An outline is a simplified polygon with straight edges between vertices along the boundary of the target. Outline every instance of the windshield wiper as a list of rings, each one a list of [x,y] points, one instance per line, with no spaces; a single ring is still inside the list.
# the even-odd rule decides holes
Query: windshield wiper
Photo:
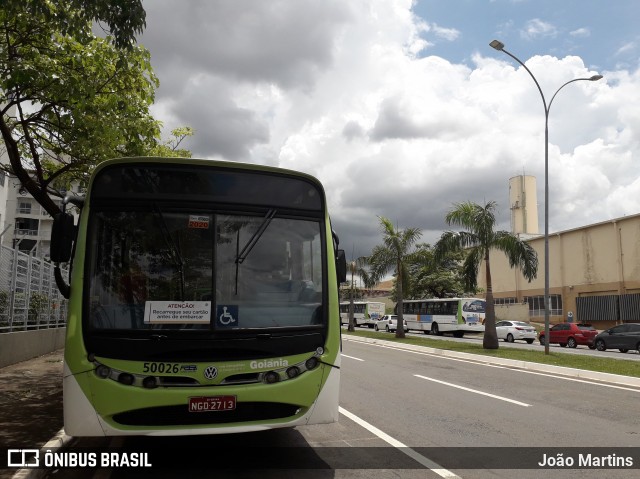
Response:
[[[238,286],[239,264],[243,263],[259,240],[275,215],[277,210],[273,209],[269,209],[259,227],[242,249],[240,252],[239,243],[240,229],[237,233],[236,248],[237,253],[235,261],[236,265],[235,280],[235,294],[238,295]]]
[[[243,263],[246,259],[253,248],[255,246],[277,212],[277,210],[273,209],[269,209],[262,222],[260,226],[245,245],[241,251],[237,255],[235,260],[236,264]]]

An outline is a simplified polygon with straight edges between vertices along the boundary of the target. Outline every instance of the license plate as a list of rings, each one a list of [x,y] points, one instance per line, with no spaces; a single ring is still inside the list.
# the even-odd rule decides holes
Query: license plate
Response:
[[[189,412],[198,412],[221,411],[235,410],[236,406],[236,396],[206,396],[202,397],[190,397],[189,399],[188,408]]]

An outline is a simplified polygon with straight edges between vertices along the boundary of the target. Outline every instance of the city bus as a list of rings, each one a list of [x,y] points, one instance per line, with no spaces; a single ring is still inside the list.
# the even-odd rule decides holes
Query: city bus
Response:
[[[179,158],[124,158],[101,162],[91,174],[85,198],[67,196],[63,203],[81,209],[77,226],[67,210],[55,217],[52,233],[51,258],[56,266],[71,263],[70,277],[65,279],[56,267],[56,282],[69,301],[63,376],[64,429],[70,436],[181,435],[235,433],[337,421],[340,374],[340,330],[338,284],[346,280],[346,260],[331,226],[323,187],[317,179],[303,173],[258,165]]]
[[[375,322],[385,314],[385,304],[381,302],[354,301],[354,326],[367,326],[370,328],[374,328]],[[340,302],[340,309],[341,325],[348,325],[349,321],[349,312],[350,302]]]
[[[478,298],[457,298],[435,299],[427,299],[407,300],[403,301],[403,317],[410,331],[422,331],[426,334],[442,335],[444,333],[451,333],[456,337],[463,337],[465,332],[484,332],[485,308],[485,300]]]

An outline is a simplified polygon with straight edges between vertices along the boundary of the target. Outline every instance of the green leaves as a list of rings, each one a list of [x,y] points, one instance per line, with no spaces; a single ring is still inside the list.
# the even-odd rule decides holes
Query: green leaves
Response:
[[[0,118],[0,129],[10,162],[1,168],[17,176],[30,193],[54,216],[58,208],[49,195],[75,179],[83,180],[94,166],[106,159],[114,157],[146,155],[155,149],[160,135],[160,124],[149,113],[159,83],[151,67],[149,52],[133,42],[135,33],[139,33],[144,25],[144,11],[139,1],[121,0],[30,0],[6,0],[0,14],[0,102],[4,113]],[[103,38],[93,36],[92,21],[105,21],[114,35]]]
[[[398,270],[412,252],[413,247],[422,235],[421,231],[416,228],[408,228],[404,230],[396,229],[388,218],[379,217],[383,238],[383,244],[375,247],[368,259],[374,277],[380,279],[390,272],[393,272],[397,274]]]
[[[506,254],[512,267],[518,267],[529,281],[536,277],[537,269],[537,255],[531,246],[513,234],[505,231],[494,231],[496,202],[492,201],[483,206],[470,202],[455,204],[453,209],[446,215],[447,224],[464,227],[466,231],[458,232],[446,231],[436,245],[436,256],[441,257],[447,253],[462,251],[466,251],[467,256],[463,264],[463,274],[466,287],[473,290],[477,289],[477,279],[480,265],[484,260],[487,291],[487,307],[483,345],[487,349],[498,349],[498,344],[495,325],[490,267],[490,250],[495,249]]]
[[[98,23],[111,33],[113,45],[119,49],[131,47],[135,42],[135,35],[141,33],[145,26],[146,15],[141,0],[3,0],[2,9],[10,16],[15,17],[20,16],[28,18],[37,23],[43,22],[51,26],[52,30],[59,32],[63,35],[73,37],[82,42],[89,41],[93,35],[91,27],[93,23]]]

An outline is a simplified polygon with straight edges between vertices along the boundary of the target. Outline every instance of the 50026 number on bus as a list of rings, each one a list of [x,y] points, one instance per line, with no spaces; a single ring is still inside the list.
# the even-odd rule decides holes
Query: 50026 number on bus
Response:
[[[146,361],[143,365],[143,373],[180,373],[180,365],[177,363],[158,363],[154,362],[150,363]]]

